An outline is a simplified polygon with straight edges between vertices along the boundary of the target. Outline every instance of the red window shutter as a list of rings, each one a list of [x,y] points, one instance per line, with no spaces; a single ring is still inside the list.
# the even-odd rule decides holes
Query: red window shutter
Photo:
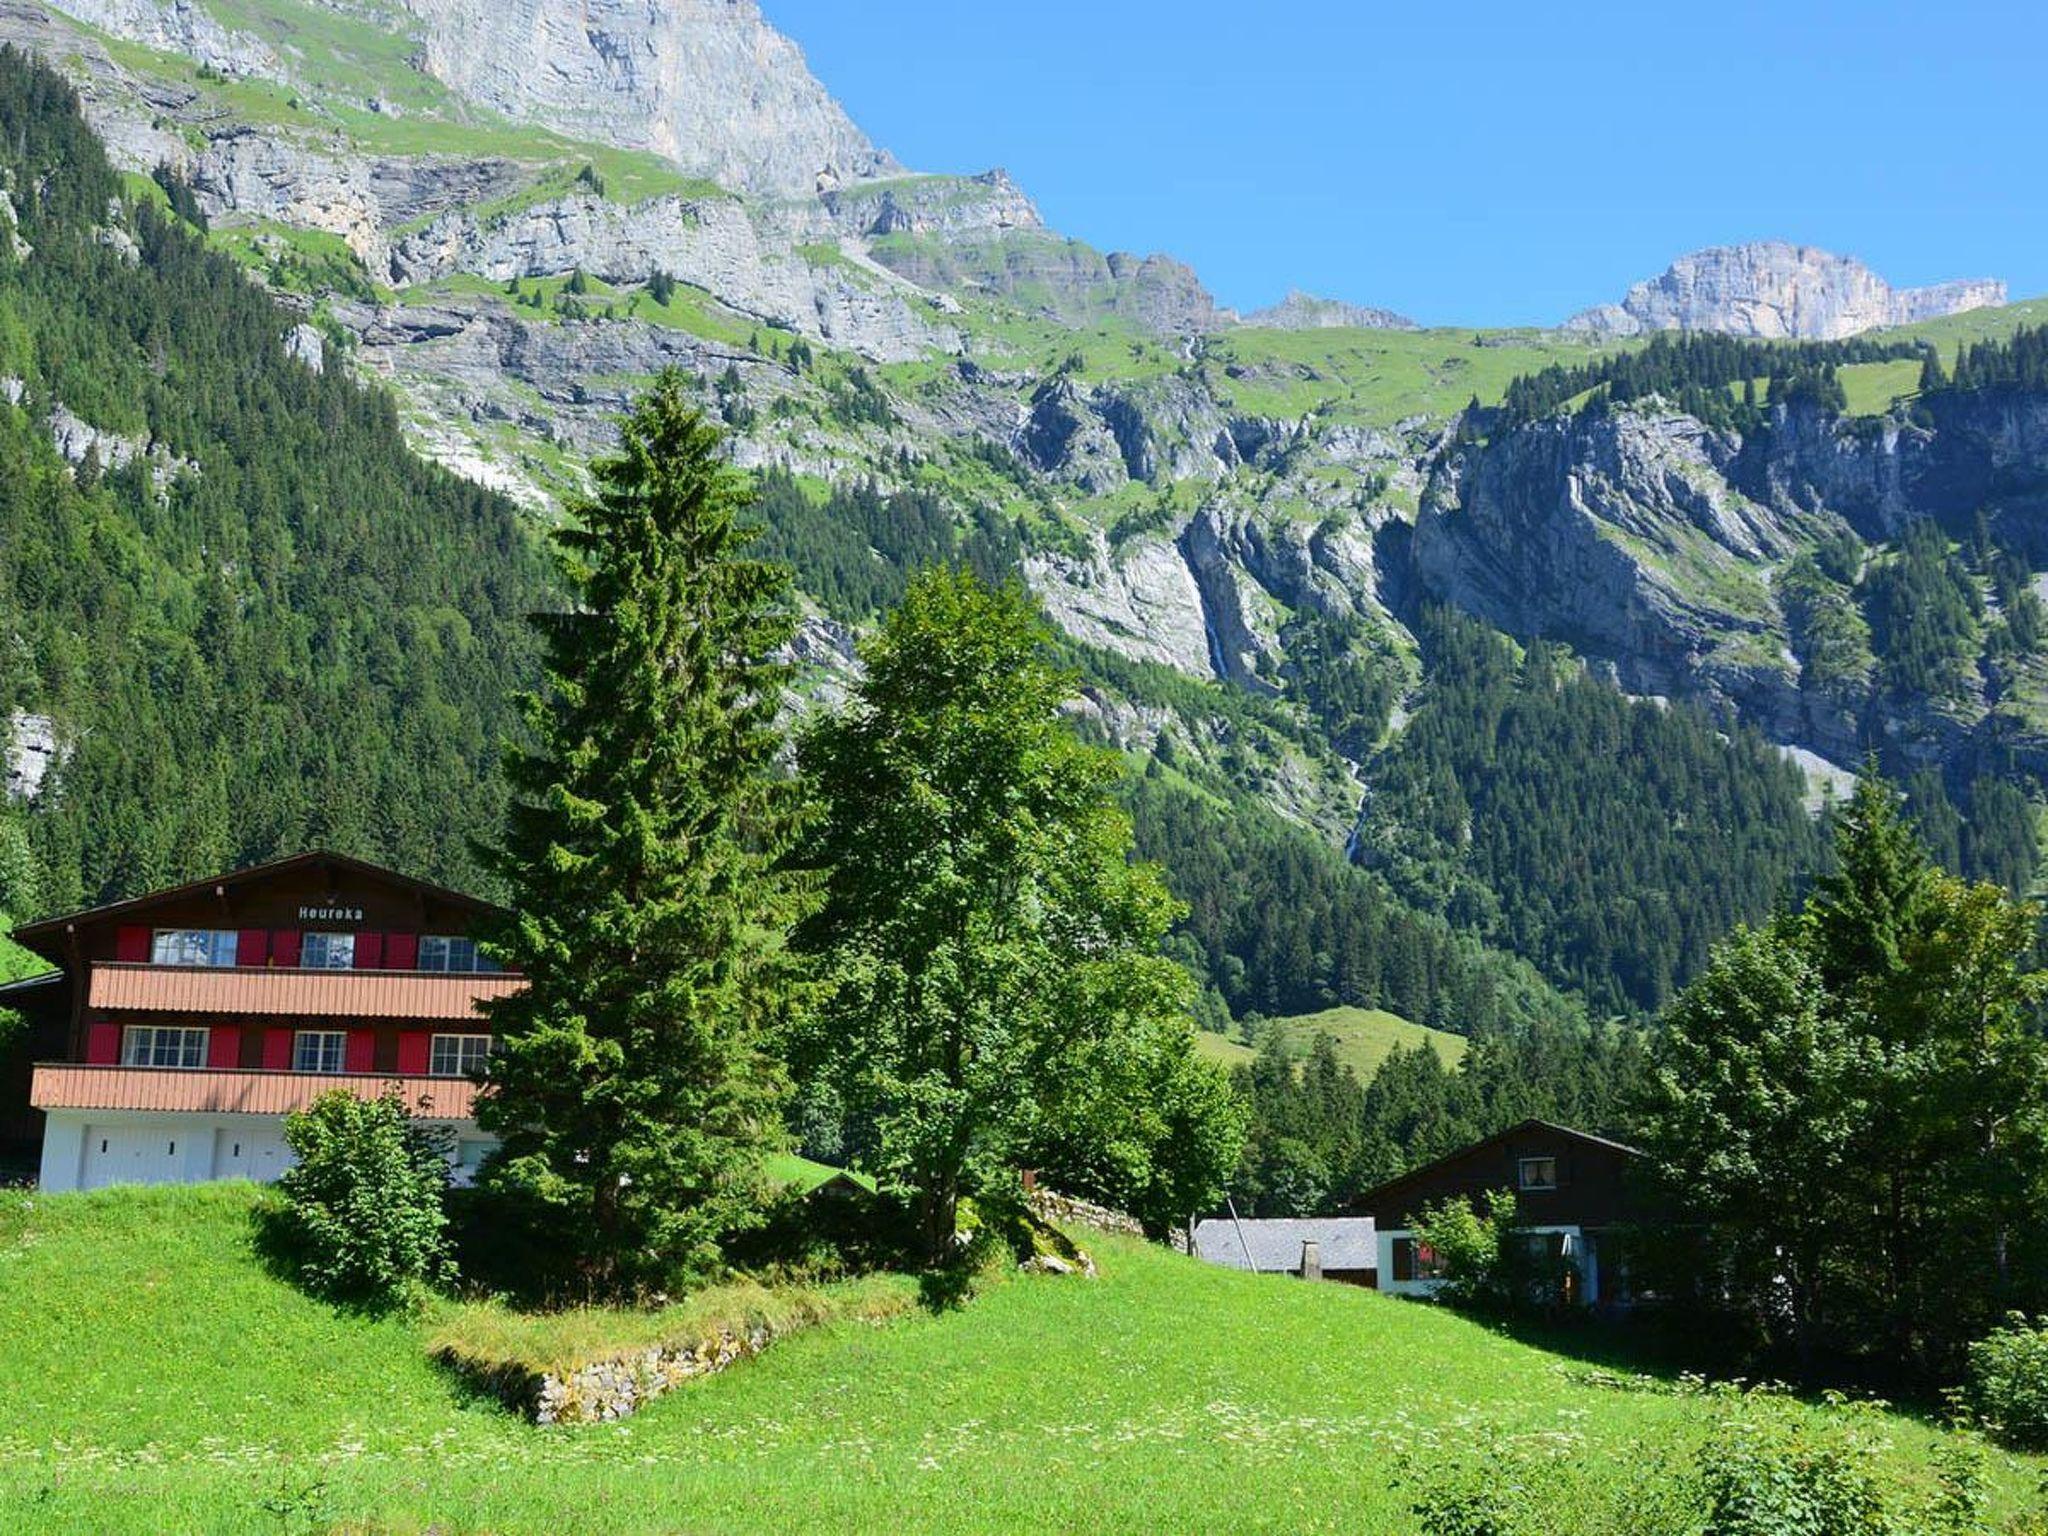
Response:
[[[262,1062],[265,1070],[276,1071],[286,1071],[291,1068],[293,1053],[293,1033],[290,1029],[273,1028],[266,1031],[264,1038]]]
[[[120,1058],[121,1026],[109,1023],[97,1023],[90,1026],[88,1031],[86,1059],[89,1064],[118,1064]]]
[[[345,1069],[351,1073],[368,1073],[374,1070],[375,1036],[372,1030],[350,1030],[347,1036],[345,1055]]]
[[[300,962],[300,933],[295,930],[278,930],[271,934],[271,958],[275,965],[288,968],[297,968]]]
[[[382,969],[384,964],[385,934],[370,932],[363,932],[356,935],[353,956],[353,966],[357,969]]]
[[[393,933],[385,936],[384,947],[384,965],[386,969],[403,970],[417,969],[419,935],[407,933]]]
[[[209,1031],[207,1065],[214,1069],[233,1069],[240,1065],[240,1031],[239,1027],[215,1025]]]
[[[246,968],[261,967],[266,963],[269,953],[269,935],[265,929],[245,929],[238,932],[236,966]]]
[[[425,1031],[402,1031],[398,1037],[397,1070],[399,1074],[410,1076],[425,1076],[429,1072],[431,1035]]]
[[[151,931],[147,926],[133,925],[122,925],[117,929],[116,944],[116,960],[123,963],[145,963],[149,960],[151,951]]]

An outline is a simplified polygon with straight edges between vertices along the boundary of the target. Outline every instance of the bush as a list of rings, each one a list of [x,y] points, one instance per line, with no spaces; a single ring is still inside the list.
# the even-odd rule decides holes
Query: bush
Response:
[[[2032,1320],[2015,1312],[2003,1326],[1970,1346],[1965,1394],[1968,1405],[1995,1438],[2018,1449],[2048,1450],[2048,1317]]]
[[[447,1133],[417,1124],[396,1095],[368,1101],[335,1090],[320,1096],[305,1110],[286,1116],[285,1139],[299,1161],[278,1182],[285,1199],[284,1232],[300,1280],[313,1290],[338,1298],[383,1305],[401,1300],[416,1286],[444,1281],[453,1276],[447,1248],[445,1199],[450,1177]]]
[[[1453,1306],[1500,1312],[1553,1305],[1566,1294],[1573,1274],[1571,1262],[1551,1248],[1548,1235],[1531,1232],[1523,1225],[1516,1200],[1510,1192],[1498,1191],[1477,1202],[1454,1196],[1425,1207],[1413,1224],[1416,1243],[1434,1249],[1446,1271],[1438,1298]]]
[[[1702,1489],[1709,1519],[1708,1530],[1720,1536],[1893,1536],[1900,1529],[1891,1518],[1886,1490],[1878,1478],[1875,1444],[1857,1435],[1808,1421],[1797,1409],[1752,1409],[1729,1414],[1700,1459]]]
[[[1923,1463],[1908,1466],[1889,1453],[1877,1405],[1836,1399],[1817,1407],[1765,1390],[1681,1382],[1678,1394],[1711,1398],[1711,1431],[1701,1440],[1685,1427],[1642,1443],[1625,1467],[1593,1460],[1575,1426],[1515,1433],[1486,1422],[1465,1428],[1455,1440],[1429,1435],[1401,1452],[1400,1472],[1420,1536],[1544,1536],[1563,1528],[1606,1536],[1989,1536],[1994,1530],[2027,1536],[2041,1530],[2032,1512],[1994,1526],[1986,1452],[1980,1439],[1963,1433],[1944,1434]]]

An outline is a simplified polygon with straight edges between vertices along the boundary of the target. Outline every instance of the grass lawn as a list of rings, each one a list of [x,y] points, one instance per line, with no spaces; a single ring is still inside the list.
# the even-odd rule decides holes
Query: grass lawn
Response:
[[[1305,1053],[1318,1034],[1328,1033],[1335,1040],[1338,1059],[1351,1067],[1362,1081],[1370,1077],[1393,1048],[1411,1049],[1426,1041],[1431,1042],[1447,1066],[1455,1065],[1465,1054],[1468,1042],[1461,1036],[1416,1024],[1385,1010],[1343,1006],[1272,1021],[1287,1033],[1291,1050],[1297,1055]],[[1205,1056],[1229,1067],[1249,1063],[1256,1052],[1238,1039],[1204,1031],[1196,1034],[1197,1049]]]
[[[0,1205],[0,1370],[12,1389],[0,1449],[0,1529],[12,1532],[477,1532],[1154,1530],[1409,1531],[1405,1496],[1394,1481],[1401,1453],[1498,1429],[1574,1451],[1611,1498],[1625,1501],[1646,1455],[1692,1446],[1708,1413],[1698,1399],[1600,1387],[1573,1362],[1437,1310],[1357,1291],[1218,1270],[1138,1242],[1091,1238],[1102,1279],[1015,1278],[953,1313],[824,1326],[781,1342],[758,1360],[679,1390],[620,1425],[542,1431],[464,1389],[427,1359],[430,1319],[364,1318],[311,1301],[264,1271],[252,1252],[247,1185],[38,1197],[9,1194]],[[1933,1436],[1912,1420],[1882,1420],[1887,1455],[1918,1464]],[[2016,1497],[2035,1469],[2001,1457],[1997,1477]]]

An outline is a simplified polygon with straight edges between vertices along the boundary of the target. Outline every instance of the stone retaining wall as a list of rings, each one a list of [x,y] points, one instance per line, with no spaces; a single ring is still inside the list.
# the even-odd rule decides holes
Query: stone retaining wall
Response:
[[[742,1333],[722,1332],[701,1343],[684,1346],[656,1346],[556,1373],[510,1363],[486,1366],[443,1350],[441,1362],[540,1425],[601,1423],[628,1417],[651,1400],[695,1378],[713,1374],[762,1352],[778,1335],[769,1328],[758,1325]]]
[[[1141,1223],[1129,1214],[1041,1187],[1031,1187],[1025,1194],[1026,1204],[1034,1215],[1055,1225],[1079,1225],[1106,1232],[1143,1238],[1147,1235]],[[1181,1252],[1187,1252],[1186,1234],[1177,1229],[1170,1236],[1171,1245]]]

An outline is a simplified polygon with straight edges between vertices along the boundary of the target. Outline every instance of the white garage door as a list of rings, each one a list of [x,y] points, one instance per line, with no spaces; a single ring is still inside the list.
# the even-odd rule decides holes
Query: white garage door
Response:
[[[185,1150],[180,1139],[190,1133],[175,1127],[152,1126],[90,1126],[86,1128],[81,1187],[90,1190],[114,1184],[149,1184],[181,1181]]]
[[[273,1126],[251,1126],[216,1130],[213,1177],[217,1179],[249,1179],[266,1183],[275,1180],[294,1160],[285,1143],[281,1128]]]

